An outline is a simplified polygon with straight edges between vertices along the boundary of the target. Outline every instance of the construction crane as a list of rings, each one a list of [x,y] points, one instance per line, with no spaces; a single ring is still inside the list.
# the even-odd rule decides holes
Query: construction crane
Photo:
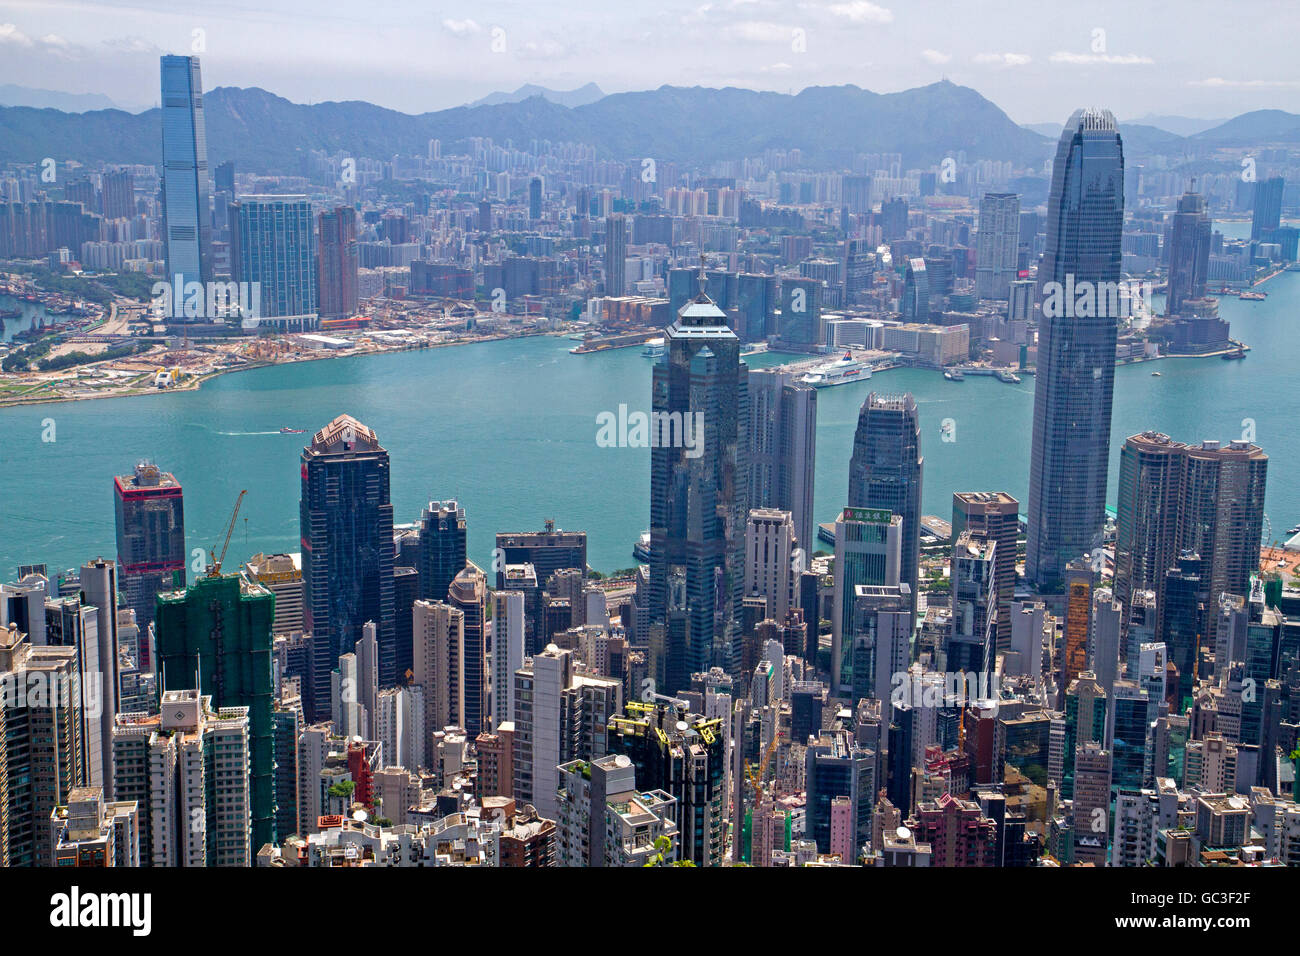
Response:
[[[243,498],[248,491],[241,490],[238,496],[227,527],[220,554],[216,554],[215,547],[209,551],[210,559],[207,577],[219,577],[221,566],[224,561]]]

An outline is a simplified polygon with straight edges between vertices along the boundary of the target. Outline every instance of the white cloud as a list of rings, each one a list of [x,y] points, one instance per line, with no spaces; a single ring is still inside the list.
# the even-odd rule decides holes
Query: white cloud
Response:
[[[927,49],[922,51],[921,56],[929,63],[933,65],[940,65],[948,63],[952,58],[951,54],[946,53],[933,49]]]
[[[0,43],[9,43],[26,47],[30,47],[34,44],[30,37],[19,31],[15,24],[11,23],[0,23]]]
[[[1283,88],[1300,87],[1300,81],[1288,80],[1231,80],[1219,77],[1212,77],[1207,79],[1190,81],[1189,85],[1193,86],[1213,88]]]
[[[865,0],[847,0],[849,1],[831,4],[827,9],[833,15],[847,19],[857,23],[870,23],[887,24],[893,22],[894,16],[891,10]]]
[[[1075,65],[1105,64],[1110,65],[1152,65],[1155,61],[1150,57],[1133,54],[1119,55],[1096,53],[1075,53],[1064,51],[1059,51],[1051,54],[1050,61],[1056,63]]]
[[[744,21],[731,25],[727,31],[734,37],[747,41],[768,43],[779,42],[785,43],[790,41],[792,36],[792,28],[780,24],[767,21]]]
[[[442,26],[449,32],[457,36],[466,36],[482,32],[482,27],[472,19],[457,20],[448,18],[442,21]]]
[[[983,65],[995,65],[1010,67],[1025,65],[1032,61],[1032,57],[1026,54],[1010,53],[990,53],[978,53],[972,58],[975,63]]]
[[[785,72],[789,71],[793,68],[789,63],[783,62],[778,62],[762,68],[762,72]]]

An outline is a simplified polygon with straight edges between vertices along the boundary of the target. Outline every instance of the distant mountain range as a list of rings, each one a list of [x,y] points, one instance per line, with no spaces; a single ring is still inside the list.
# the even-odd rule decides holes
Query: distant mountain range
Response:
[[[550,102],[570,108],[583,106],[603,98],[606,94],[594,83],[589,83],[579,88],[569,91],[558,91],[532,84],[527,84],[520,87],[512,93],[496,92],[468,104],[471,107],[520,102],[534,96],[540,96]]]
[[[360,101],[297,104],[257,88],[217,88],[204,95],[210,165],[232,158],[244,170],[268,173],[301,173],[309,150],[373,157],[425,153],[429,139],[438,138],[448,147],[471,136],[523,146],[533,139],[590,143],[606,158],[700,163],[758,155],[768,149],[799,149],[808,161],[847,168],[857,153],[901,153],[904,167],[928,166],[963,151],[968,160],[993,159],[1036,165],[1049,157],[1061,128],[1055,124],[1016,125],[1001,109],[974,90],[945,81],[896,93],[878,94],[852,85],[808,88],[794,95],[741,89],[663,86],[655,90],[604,95],[594,84],[561,93],[531,85],[465,106],[413,116]],[[30,106],[0,106],[0,162],[37,162],[44,157],[85,162],[160,163],[160,110],[132,114],[116,108],[82,112]],[[1120,124],[1129,156],[1158,151],[1206,151],[1224,145],[1300,142],[1300,115],[1272,109],[1245,114],[1185,137],[1150,124]]]
[[[356,101],[298,105],[260,89],[216,88],[203,97],[210,164],[233,158],[243,169],[280,173],[301,171],[303,155],[313,149],[375,157],[426,152],[429,139],[440,138],[446,145],[476,135],[521,145],[533,139],[591,143],[607,158],[653,157],[661,161],[702,162],[756,155],[769,148],[799,149],[811,160],[848,165],[856,152],[903,153],[904,165],[928,165],[964,149],[967,158],[1039,162],[1047,155],[1045,139],[1016,125],[997,106],[972,89],[944,82],[896,93],[879,94],[852,86],[810,88],[794,95],[736,89],[665,87],[650,91],[613,94],[571,109],[538,94],[515,101],[411,115]],[[0,107],[0,161],[34,162],[45,156],[91,162],[159,163],[161,133],[157,108],[135,115],[114,109],[75,114],[46,109]]]
[[[33,88],[11,84],[0,84],[0,106],[23,106],[37,108],[50,108],[72,113],[77,113],[94,110],[115,109],[118,105],[108,97],[102,94],[79,94]]]

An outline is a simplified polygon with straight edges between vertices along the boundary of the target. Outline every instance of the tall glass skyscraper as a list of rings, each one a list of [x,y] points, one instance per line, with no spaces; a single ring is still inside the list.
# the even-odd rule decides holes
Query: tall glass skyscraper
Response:
[[[1205,200],[1200,194],[1190,191],[1180,198],[1173,221],[1169,245],[1169,262],[1166,316],[1182,315],[1186,302],[1205,298],[1212,233],[1212,227]]]
[[[852,508],[886,509],[902,517],[901,581],[909,585],[913,612],[916,606],[923,465],[917,404],[910,392],[897,397],[873,393],[868,395],[860,410],[849,470],[848,505]]]
[[[372,430],[348,415],[341,415],[317,433],[301,455],[300,525],[304,595],[304,628],[312,633],[310,687],[303,689],[310,720],[324,719],[331,711],[331,675],[341,654],[352,652],[366,622],[375,622],[377,629],[380,686],[389,686],[396,682],[393,508],[390,501],[390,458]]]
[[[116,544],[120,587],[126,606],[134,610],[141,637],[138,662],[141,670],[153,670],[149,643],[145,638],[149,624],[154,621],[157,593],[186,586],[186,553],[182,486],[172,474],[163,471],[150,462],[140,462],[131,475],[115,477]]]
[[[650,536],[650,610],[652,650],[659,693],[672,693],[689,687],[690,675],[718,663],[734,672],[739,666],[739,628],[735,625],[743,595],[744,539],[748,506],[748,370],[740,356],[740,340],[726,324],[726,316],[703,291],[683,307],[666,331],[667,353],[653,369]]]
[[[318,316],[317,250],[311,203],[305,196],[245,196],[231,206],[234,219],[231,254],[233,278],[238,282],[259,283],[260,321],[290,331],[305,331],[316,327]]]
[[[174,281],[177,275],[184,275],[184,281],[208,281],[212,279],[210,258],[211,224],[209,209],[208,166],[199,58],[189,56],[162,56],[161,65],[163,234],[167,276]]]
[[[1062,308],[1043,308],[1040,316],[1031,461],[1026,572],[1029,579],[1045,592],[1060,591],[1066,564],[1101,544],[1106,486],[1118,322],[1118,283],[1121,277],[1121,237],[1124,207],[1124,164],[1122,142],[1113,116],[1108,110],[1077,110],[1063,129],[1055,160],[1046,227],[1046,249],[1038,272],[1039,300],[1056,301]]]

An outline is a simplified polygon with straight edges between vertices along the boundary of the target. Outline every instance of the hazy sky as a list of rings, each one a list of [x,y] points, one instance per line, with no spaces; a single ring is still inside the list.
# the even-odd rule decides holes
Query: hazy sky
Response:
[[[0,0],[0,82],[71,92],[102,92],[127,108],[153,105],[158,97],[158,54],[201,52],[204,86],[258,86],[297,102],[360,99],[412,113],[444,108],[529,82],[566,90],[593,81],[608,93],[673,85],[737,86],[784,91],[849,82],[882,93],[947,79],[979,90],[1020,122],[1062,122],[1077,105],[1109,106],[1122,120],[1160,112],[1215,119],[1266,106],[1300,112],[1300,75],[1295,44],[1300,32],[1300,5],[1293,0],[1134,0],[1128,4],[1070,0],[794,0],[587,0],[430,3],[411,0],[290,0],[207,2],[178,0]]]

